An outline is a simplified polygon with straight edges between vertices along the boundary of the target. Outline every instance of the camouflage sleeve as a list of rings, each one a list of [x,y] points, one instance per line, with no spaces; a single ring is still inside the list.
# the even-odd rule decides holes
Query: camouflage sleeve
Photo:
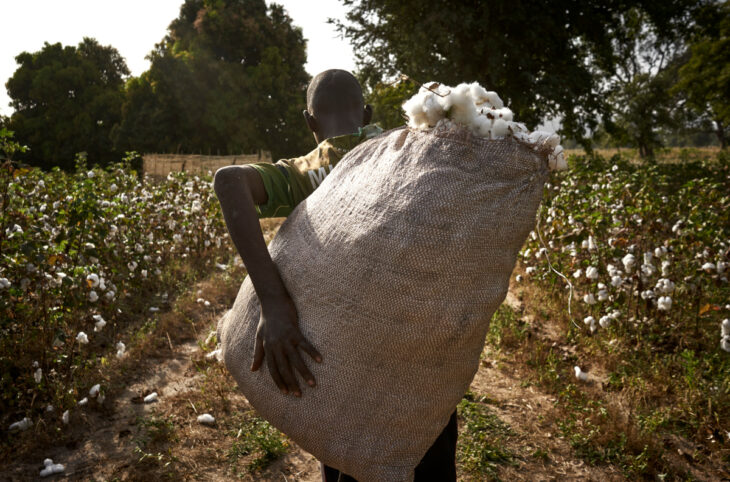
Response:
[[[278,164],[266,163],[254,163],[249,165],[255,169],[261,176],[268,198],[267,203],[256,206],[257,213],[259,218],[280,217],[285,217],[289,215],[295,206],[292,196],[291,183],[291,178],[283,167]]]

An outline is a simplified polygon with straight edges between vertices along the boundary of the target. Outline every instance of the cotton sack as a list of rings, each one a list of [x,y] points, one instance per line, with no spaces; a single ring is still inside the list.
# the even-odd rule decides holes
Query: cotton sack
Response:
[[[532,228],[548,174],[547,153],[510,138],[491,140],[477,137],[455,125],[441,125],[427,131],[404,128],[392,130],[357,146],[345,156],[314,193],[301,203],[282,225],[268,249],[298,310],[300,331],[324,355],[322,364],[308,363],[318,385],[311,389],[300,379],[302,398],[281,395],[265,366],[257,372],[250,372],[261,306],[249,278],[245,278],[232,309],[218,322],[218,334],[225,364],[252,405],[266,419],[319,460],[361,481],[412,481],[414,469],[445,426],[476,373],[490,319],[506,295],[517,254]]]

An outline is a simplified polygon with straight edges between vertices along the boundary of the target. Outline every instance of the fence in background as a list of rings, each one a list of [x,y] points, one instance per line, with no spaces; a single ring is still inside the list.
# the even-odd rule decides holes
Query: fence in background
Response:
[[[205,174],[209,171],[213,173],[222,167],[230,165],[237,165],[248,164],[258,162],[271,162],[271,154],[267,151],[260,151],[256,154],[233,155],[227,156],[197,155],[187,154],[143,154],[143,172],[152,176],[159,177],[165,177],[171,172],[187,172],[197,174]]]

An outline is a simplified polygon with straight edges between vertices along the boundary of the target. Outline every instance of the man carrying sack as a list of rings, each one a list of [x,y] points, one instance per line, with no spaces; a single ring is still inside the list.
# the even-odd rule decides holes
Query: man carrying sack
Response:
[[[297,311],[266,248],[257,218],[288,216],[297,205],[316,189],[345,153],[360,143],[383,132],[378,126],[368,124],[372,115],[371,107],[364,104],[361,87],[353,75],[343,70],[328,70],[317,75],[310,84],[307,93],[307,107],[304,117],[318,144],[316,149],[299,158],[279,161],[275,164],[265,163],[226,167],[216,172],[214,184],[231,238],[243,260],[262,306],[252,370],[257,371],[265,360],[271,377],[283,394],[302,395],[294,372],[299,373],[310,386],[314,387],[316,382],[301,356],[299,349],[318,362],[322,361],[321,355],[304,337],[298,327]],[[416,480],[456,480],[455,455],[457,430],[455,410],[448,424],[416,469]],[[356,480],[336,469],[322,464],[323,482],[350,481]]]

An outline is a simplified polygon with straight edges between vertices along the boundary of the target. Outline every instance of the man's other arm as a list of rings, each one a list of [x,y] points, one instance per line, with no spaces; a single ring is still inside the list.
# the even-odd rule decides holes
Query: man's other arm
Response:
[[[297,311],[275,265],[270,256],[264,240],[255,206],[268,203],[268,196],[261,175],[251,166],[227,166],[217,171],[214,180],[214,188],[219,201],[230,236],[245,265],[261,304],[261,318],[257,330],[256,345],[252,370],[258,370],[265,359],[273,380],[283,393],[293,392],[297,397],[301,395],[292,366],[300,373],[311,387],[316,382],[299,354],[299,347],[317,361],[321,361],[321,356],[304,337],[298,327]]]

